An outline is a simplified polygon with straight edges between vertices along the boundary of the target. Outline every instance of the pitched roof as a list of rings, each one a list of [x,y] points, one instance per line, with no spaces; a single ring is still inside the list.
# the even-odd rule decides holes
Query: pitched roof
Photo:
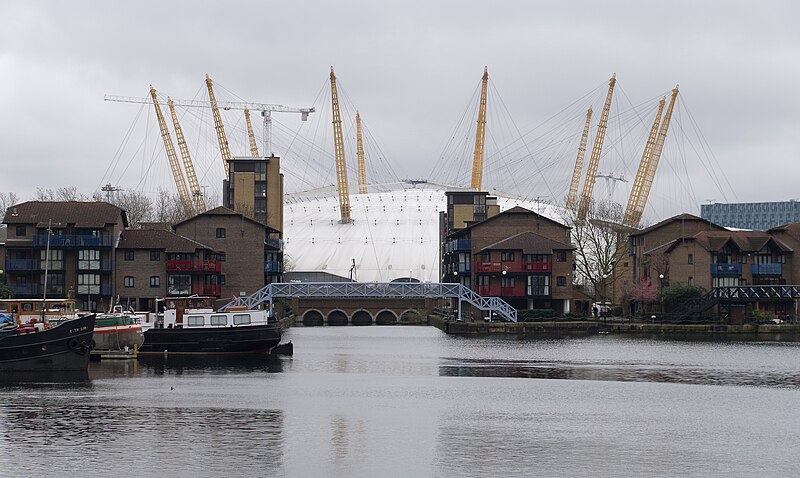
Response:
[[[674,222],[683,221],[699,221],[707,223],[708,226],[717,230],[726,230],[725,228],[711,222],[706,219],[691,214],[683,213],[666,219],[646,228],[631,233],[630,236],[635,236],[642,235],[661,228]]]
[[[505,211],[499,213],[482,221],[471,223],[463,228],[452,231],[448,236],[454,236],[469,230],[477,226],[481,226],[506,215],[518,214],[533,215],[539,218],[562,227],[566,229],[570,229],[570,227],[563,224],[548,217],[519,206],[515,206]]]
[[[722,250],[726,245],[730,244],[740,251],[755,253],[760,251],[767,245],[772,244],[783,252],[793,252],[792,248],[787,245],[782,241],[773,237],[769,233],[758,231],[702,231],[689,238],[683,238],[673,243],[669,249],[682,240],[688,241],[693,240],[697,242],[701,247],[710,252],[714,252]]]
[[[180,235],[173,232],[156,229],[129,229],[122,232],[121,238],[118,248],[123,249],[163,249],[169,253],[193,253],[198,249],[206,249],[213,250],[212,248],[203,244]]]
[[[482,248],[480,252],[491,250],[505,249],[506,250],[522,250],[524,254],[540,254],[551,253],[555,250],[572,250],[576,248],[572,245],[553,240],[531,231],[526,231],[514,235],[502,240]]]
[[[35,224],[40,227],[46,227],[50,221],[53,226],[66,227],[69,223],[79,228],[102,228],[109,224],[119,223],[121,215],[123,226],[128,227],[127,215],[124,210],[110,203],[99,201],[29,201],[7,208],[3,222],[7,224]]]
[[[220,206],[184,220],[173,225],[173,228],[192,221],[201,216],[234,216],[241,217],[245,220],[263,227],[271,232],[281,232],[257,220],[250,218],[243,214],[228,208]]]

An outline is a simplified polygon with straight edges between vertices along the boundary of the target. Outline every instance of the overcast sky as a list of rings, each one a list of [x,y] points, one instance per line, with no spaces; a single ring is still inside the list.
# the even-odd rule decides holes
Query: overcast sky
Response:
[[[300,106],[312,104],[333,64],[352,100],[361,110],[399,177],[419,177],[429,170],[478,83],[485,64],[517,125],[529,130],[616,73],[633,103],[660,95],[679,82],[683,96],[734,191],[723,192],[702,174],[690,173],[696,199],[752,201],[781,200],[799,197],[800,105],[800,8],[796,2],[598,1],[572,2],[375,1],[189,2],[38,2],[5,0],[0,7],[0,151],[3,166],[0,189],[29,199],[38,185],[49,189],[71,184],[88,193],[99,186],[137,111],[136,107],[103,102],[103,94],[146,96],[148,84],[177,97],[193,97],[207,72],[229,90],[247,99]],[[139,185],[144,165],[135,165],[121,186]]]

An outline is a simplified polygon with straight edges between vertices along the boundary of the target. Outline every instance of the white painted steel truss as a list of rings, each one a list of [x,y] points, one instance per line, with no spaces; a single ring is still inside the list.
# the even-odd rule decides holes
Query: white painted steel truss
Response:
[[[498,297],[483,297],[460,284],[454,283],[414,283],[400,282],[378,283],[338,282],[321,282],[319,283],[271,283],[249,296],[239,297],[225,305],[219,310],[226,310],[232,306],[242,306],[252,309],[266,302],[272,307],[273,299],[278,298],[389,298],[431,298],[436,299],[453,298],[458,300],[458,316],[461,316],[461,303],[465,302],[483,311],[489,312],[489,317],[515,322],[517,321],[517,310]]]

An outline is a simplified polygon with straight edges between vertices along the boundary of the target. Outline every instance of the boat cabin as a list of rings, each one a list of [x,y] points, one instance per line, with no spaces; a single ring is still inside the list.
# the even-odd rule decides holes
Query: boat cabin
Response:
[[[41,321],[43,315],[42,310],[44,304],[44,317],[45,321],[56,320],[66,317],[72,317],[79,311],[76,307],[76,301],[73,299],[55,299],[0,299],[0,313],[9,314],[14,318],[17,324],[25,323],[34,318]]]
[[[209,328],[232,327],[243,327],[255,325],[264,325],[268,324],[268,310],[231,310],[227,312],[216,312],[212,309],[184,309],[179,322],[179,311],[175,309],[168,309],[164,311],[163,322],[163,328]]]

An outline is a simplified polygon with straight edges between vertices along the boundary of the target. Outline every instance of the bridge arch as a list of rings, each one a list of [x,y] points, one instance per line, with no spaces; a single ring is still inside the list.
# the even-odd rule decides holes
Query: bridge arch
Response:
[[[348,317],[346,313],[341,310],[337,309],[329,312],[327,318],[327,325],[332,326],[344,326],[348,325]]]
[[[304,326],[320,326],[324,325],[324,319],[323,314],[319,311],[315,309],[310,309],[305,312],[303,316],[302,321]]]
[[[398,323],[398,318],[394,311],[387,309],[379,311],[376,315],[375,322],[376,325],[394,325]]]
[[[361,309],[354,312],[353,313],[350,320],[351,324],[355,326],[372,325],[373,323],[373,317],[367,310]]]

